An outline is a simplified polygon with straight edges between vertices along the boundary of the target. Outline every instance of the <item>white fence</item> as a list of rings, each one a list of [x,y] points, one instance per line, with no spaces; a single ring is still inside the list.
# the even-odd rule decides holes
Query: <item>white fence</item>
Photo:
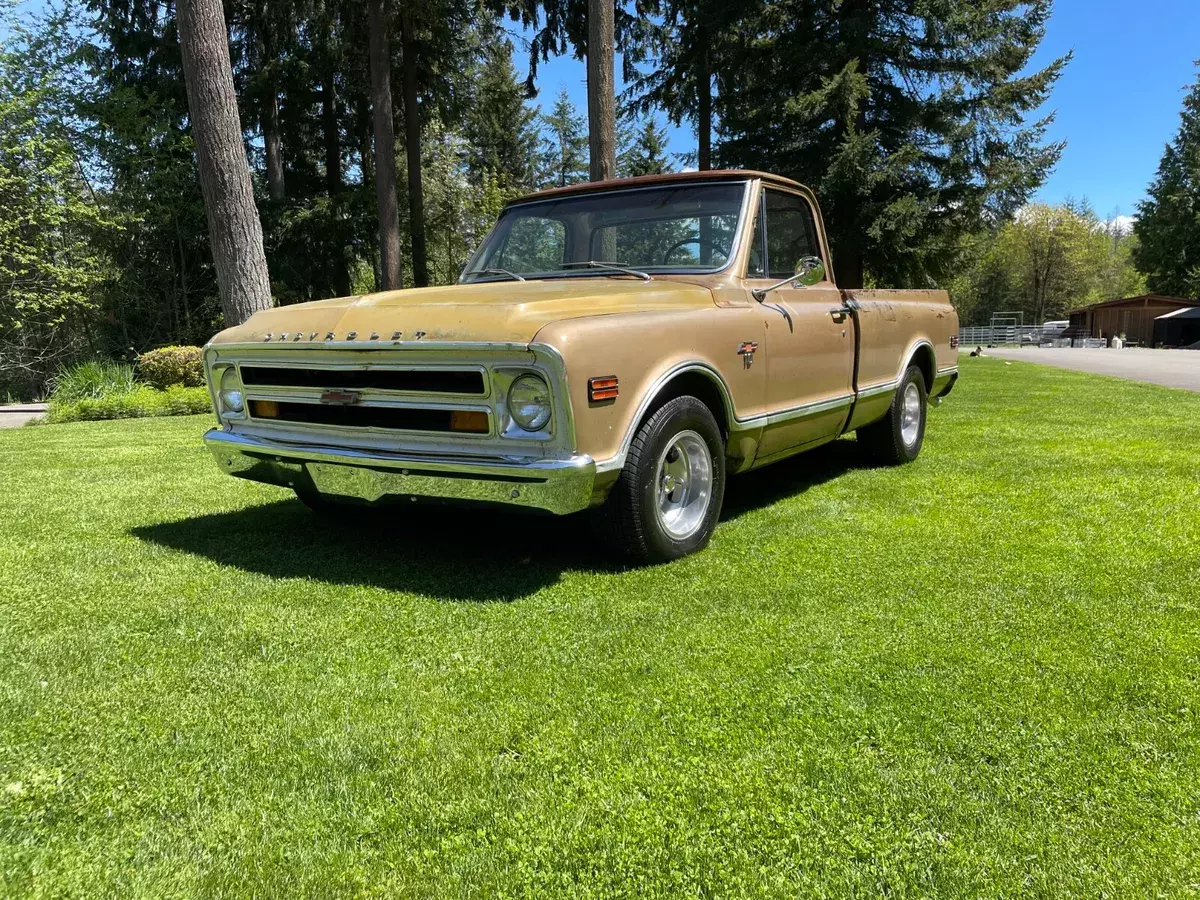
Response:
[[[959,328],[959,346],[965,349],[971,349],[977,346],[1017,345],[1022,346],[1072,347],[1081,348],[1107,348],[1107,340],[1089,337],[1085,338],[1064,339],[1059,337],[1060,330],[1044,332],[1039,326],[982,326]]]

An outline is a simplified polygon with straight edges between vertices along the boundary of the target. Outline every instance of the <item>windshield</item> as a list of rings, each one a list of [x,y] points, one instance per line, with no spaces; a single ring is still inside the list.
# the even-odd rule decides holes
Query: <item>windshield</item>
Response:
[[[734,255],[746,185],[744,181],[620,190],[594,194],[580,194],[519,204],[504,210],[496,226],[464,272],[462,281],[502,280],[508,277],[539,278],[620,273],[586,265],[601,262],[633,269],[640,273],[714,271],[725,267]]]

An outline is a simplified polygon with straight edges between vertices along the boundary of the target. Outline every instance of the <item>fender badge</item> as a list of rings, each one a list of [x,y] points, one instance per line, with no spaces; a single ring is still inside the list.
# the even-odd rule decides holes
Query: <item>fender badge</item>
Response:
[[[743,356],[744,363],[744,367],[748,369],[753,364],[755,352],[758,350],[758,342],[749,341],[740,343],[736,354]]]

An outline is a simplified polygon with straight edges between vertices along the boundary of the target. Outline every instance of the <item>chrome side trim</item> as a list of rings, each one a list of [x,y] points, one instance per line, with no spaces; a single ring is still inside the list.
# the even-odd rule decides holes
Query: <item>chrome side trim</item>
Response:
[[[203,438],[221,470],[238,477],[290,488],[311,487],[324,494],[374,501],[387,495],[508,504],[563,514],[584,509],[591,504],[596,466],[589,456],[576,456],[566,459],[440,455],[356,450],[253,438],[213,428]]]
[[[679,364],[663,373],[644,394],[617,456],[596,463],[596,472],[601,473],[622,468],[639,424],[655,399],[665,386],[677,376],[693,371],[700,372],[713,381],[720,391],[726,412],[726,423],[731,434],[743,432],[805,418],[849,406],[856,397],[852,392],[835,397],[786,409],[764,413],[742,419],[737,418],[735,410],[728,387],[718,372],[708,364],[698,361],[691,361]]]
[[[959,369],[958,365],[952,365],[937,370],[937,376],[941,377],[945,375],[958,373]]]
[[[886,382],[880,383],[859,389],[857,396],[859,400],[867,399],[882,394],[891,392],[895,390],[899,383],[898,379]]]
[[[761,426],[771,426],[839,409],[848,406],[855,398],[855,393],[848,393],[829,399],[801,405],[780,411],[764,414],[739,421],[736,430],[745,430]]]

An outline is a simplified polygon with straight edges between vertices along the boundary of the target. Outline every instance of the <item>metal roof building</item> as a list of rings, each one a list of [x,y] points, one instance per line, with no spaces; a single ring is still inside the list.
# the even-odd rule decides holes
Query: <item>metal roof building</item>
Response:
[[[1079,337],[1108,338],[1124,334],[1127,343],[1134,343],[1144,346],[1152,346],[1155,339],[1155,320],[1166,314],[1200,306],[1200,301],[1150,294],[1135,297],[1113,300],[1095,304],[1069,311],[1070,325],[1063,337]]]

